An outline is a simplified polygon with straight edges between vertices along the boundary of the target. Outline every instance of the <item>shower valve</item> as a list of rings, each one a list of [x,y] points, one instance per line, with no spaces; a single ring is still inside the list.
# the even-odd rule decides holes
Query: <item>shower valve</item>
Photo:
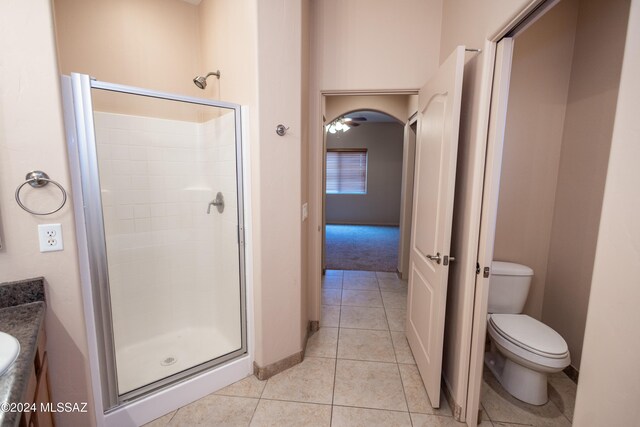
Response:
[[[215,199],[209,203],[207,210],[207,214],[210,214],[211,208],[211,206],[215,206],[217,209],[219,213],[223,213],[225,204],[224,205],[224,200],[223,196],[221,192],[218,192]]]

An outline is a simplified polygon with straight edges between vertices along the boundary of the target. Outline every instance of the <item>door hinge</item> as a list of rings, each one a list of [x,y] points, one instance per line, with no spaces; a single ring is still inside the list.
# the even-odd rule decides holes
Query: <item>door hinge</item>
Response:
[[[489,278],[490,274],[490,267],[484,267],[483,273],[483,277],[485,278]]]
[[[244,227],[239,225],[238,226],[238,242],[240,246],[243,246],[244,244]]]

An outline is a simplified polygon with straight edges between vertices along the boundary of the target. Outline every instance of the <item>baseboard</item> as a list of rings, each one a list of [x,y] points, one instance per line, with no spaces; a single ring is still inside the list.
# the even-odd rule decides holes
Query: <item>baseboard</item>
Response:
[[[455,420],[459,422],[463,422],[465,421],[462,416],[462,407],[459,405],[457,403],[453,397],[443,376],[441,382],[441,388],[448,403],[452,411],[452,415]]]
[[[571,365],[567,366],[563,371],[571,380],[577,384],[579,379],[579,372],[576,368]]]
[[[310,334],[319,330],[319,321],[309,321],[304,342],[302,351],[293,354],[272,364],[262,367],[254,362],[254,375],[260,380],[266,380],[273,376],[302,362],[306,351],[306,348]]]
[[[271,364],[267,365],[263,367],[259,366],[255,361],[254,364],[254,375],[260,380],[266,380],[277,374],[302,362],[304,355],[304,351],[300,351]]]

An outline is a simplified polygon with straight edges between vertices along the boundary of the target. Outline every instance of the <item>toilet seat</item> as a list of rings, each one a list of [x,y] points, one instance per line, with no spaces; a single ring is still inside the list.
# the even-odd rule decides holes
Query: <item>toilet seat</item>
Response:
[[[565,340],[555,331],[546,325],[526,315],[520,314],[489,314],[488,319],[488,332],[496,344],[523,360],[546,368],[563,368],[568,366],[570,360],[568,348]]]

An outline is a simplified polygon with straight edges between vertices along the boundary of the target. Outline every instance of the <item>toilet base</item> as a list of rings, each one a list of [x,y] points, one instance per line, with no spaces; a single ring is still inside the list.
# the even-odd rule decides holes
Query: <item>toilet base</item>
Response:
[[[492,347],[492,351],[485,353],[485,363],[500,383],[511,395],[524,402],[534,405],[543,405],[548,402],[547,385],[547,373],[535,371],[519,364],[505,357]]]

